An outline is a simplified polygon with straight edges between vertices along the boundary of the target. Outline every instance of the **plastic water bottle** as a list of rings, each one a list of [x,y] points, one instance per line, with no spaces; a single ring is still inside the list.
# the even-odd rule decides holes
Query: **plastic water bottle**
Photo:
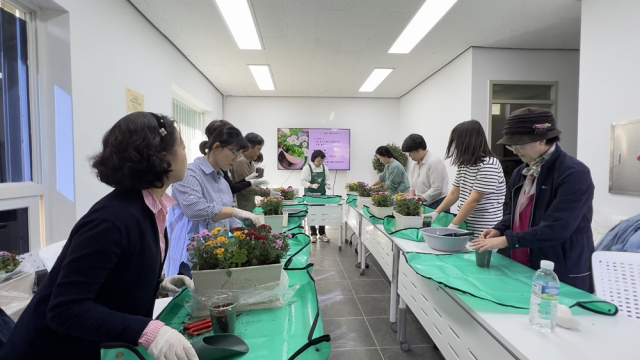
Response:
[[[560,283],[557,276],[554,272],[554,263],[550,261],[542,260],[541,267],[534,275],[533,280],[532,293],[530,303],[530,311],[529,320],[530,324],[540,331],[551,332],[555,330],[557,318],[557,307],[560,290]]]

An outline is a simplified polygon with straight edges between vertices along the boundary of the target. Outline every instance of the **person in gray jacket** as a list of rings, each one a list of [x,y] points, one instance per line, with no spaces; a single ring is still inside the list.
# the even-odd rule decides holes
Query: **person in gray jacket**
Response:
[[[395,157],[390,149],[386,146],[380,146],[376,151],[376,156],[385,166],[384,170],[377,181],[372,185],[374,186],[382,184],[386,186],[390,194],[393,195],[400,193],[408,193],[410,189],[410,182],[404,167]]]

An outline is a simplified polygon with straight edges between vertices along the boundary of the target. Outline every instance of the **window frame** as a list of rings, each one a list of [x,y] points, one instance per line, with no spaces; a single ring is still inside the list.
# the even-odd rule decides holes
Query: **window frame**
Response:
[[[31,145],[31,165],[32,181],[5,183],[0,183],[0,210],[8,210],[22,208],[28,208],[29,220],[29,252],[38,251],[46,246],[45,197],[47,189],[44,183],[44,168],[42,152],[43,147],[41,126],[42,122],[40,109],[39,82],[39,60],[37,29],[37,9],[20,2],[2,0],[2,12],[7,4],[21,12],[20,17],[26,21],[27,25],[28,58],[29,114]]]

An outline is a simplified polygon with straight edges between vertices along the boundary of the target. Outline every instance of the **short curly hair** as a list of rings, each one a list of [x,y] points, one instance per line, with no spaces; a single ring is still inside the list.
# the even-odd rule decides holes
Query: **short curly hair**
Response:
[[[134,112],[120,119],[104,136],[102,142],[103,150],[90,159],[97,176],[100,181],[114,188],[124,190],[144,190],[152,188],[162,188],[170,172],[171,164],[167,157],[168,154],[173,154],[180,135],[176,125],[176,121],[166,116],[147,112]]]

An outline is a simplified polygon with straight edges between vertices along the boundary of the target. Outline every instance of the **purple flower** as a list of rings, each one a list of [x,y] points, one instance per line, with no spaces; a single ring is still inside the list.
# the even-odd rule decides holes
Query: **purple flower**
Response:
[[[199,234],[195,234],[197,235],[193,235],[192,238],[192,239],[199,240],[203,237]]]
[[[293,236],[288,230],[286,233],[288,238],[291,239]]]
[[[281,240],[277,240],[276,243],[276,248],[280,249],[282,247],[283,241]]]
[[[283,238],[282,237],[282,235],[278,233],[273,233],[275,234],[272,234],[274,238],[279,239]]]
[[[191,241],[188,246],[188,248],[187,246],[188,251],[192,251],[197,245],[197,242],[195,241]]]

